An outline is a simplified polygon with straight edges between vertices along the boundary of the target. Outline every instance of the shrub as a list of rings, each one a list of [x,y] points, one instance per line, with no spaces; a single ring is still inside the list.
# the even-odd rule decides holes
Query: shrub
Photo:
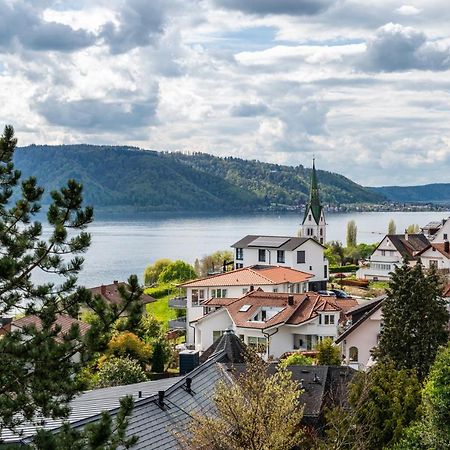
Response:
[[[96,388],[131,384],[146,381],[147,378],[145,373],[137,361],[127,357],[111,357],[100,368],[96,376]]]
[[[151,347],[134,334],[128,331],[126,331],[112,337],[108,345],[108,353],[111,355],[121,357],[130,357],[136,360],[142,364],[146,364],[150,362],[151,354]]]
[[[330,267],[329,272],[332,273],[350,272],[354,272],[358,270],[359,266],[355,265],[347,265],[343,266],[340,266]]]
[[[316,349],[318,351],[317,360],[318,365],[341,365],[341,360],[339,347],[335,346],[331,338],[326,338],[317,344]]]
[[[314,361],[312,358],[306,356],[299,353],[294,353],[285,358],[281,361],[279,365],[283,367],[286,367],[294,365],[301,365],[299,366],[308,365],[312,365]]]
[[[197,275],[193,267],[189,264],[181,260],[177,260],[166,267],[161,273],[158,279],[158,283],[181,282],[186,281],[195,278]]]
[[[170,294],[174,291],[174,285],[173,285],[169,283],[161,283],[156,286],[152,288],[148,288],[145,290],[145,294],[149,295],[155,298],[155,299],[159,299],[164,297]]]
[[[144,274],[144,285],[148,286],[156,283],[160,275],[166,267],[172,263],[171,259],[163,258],[159,259],[152,264],[148,265],[145,269]]]

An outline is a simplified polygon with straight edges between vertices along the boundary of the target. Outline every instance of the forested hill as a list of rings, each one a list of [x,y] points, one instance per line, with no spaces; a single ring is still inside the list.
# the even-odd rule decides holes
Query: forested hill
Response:
[[[412,203],[424,202],[435,203],[443,203],[450,204],[450,183],[438,183],[434,184],[430,184],[417,186],[390,186],[369,188],[375,192],[385,196],[390,200],[395,202]]]
[[[83,183],[86,202],[98,208],[129,211],[181,211],[260,210],[274,204],[289,206],[296,206],[306,203],[311,169],[270,164],[233,158],[220,158],[204,154],[187,155],[183,154],[140,150],[131,147],[79,145],[53,146],[32,146],[17,149],[15,156],[15,163],[25,176],[34,175],[46,190],[45,203],[51,190],[62,186],[70,177]],[[383,201],[384,197],[361,186],[340,175],[319,170],[321,195],[324,203],[370,203]]]

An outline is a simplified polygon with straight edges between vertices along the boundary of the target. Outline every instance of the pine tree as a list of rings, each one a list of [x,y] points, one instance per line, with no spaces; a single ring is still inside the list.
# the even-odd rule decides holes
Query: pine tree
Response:
[[[120,305],[108,306],[100,296],[93,298],[88,290],[77,286],[77,275],[82,268],[84,260],[80,255],[88,249],[91,236],[84,230],[93,219],[93,209],[82,205],[82,186],[72,179],[59,191],[51,192],[52,202],[48,209],[47,220],[52,231],[48,241],[42,237],[42,224],[33,218],[41,209],[40,201],[44,192],[33,177],[21,182],[21,173],[14,168],[13,157],[17,142],[12,126],[6,126],[0,140],[0,315],[33,314],[40,320],[40,327],[28,326],[3,336],[0,340],[0,433],[5,427],[15,431],[23,422],[33,421],[38,417],[67,417],[70,401],[83,387],[76,376],[81,364],[74,362],[73,355],[93,350],[91,344],[96,343],[98,338],[108,332],[121,313],[127,311],[131,322],[137,320],[141,306],[139,300],[142,291],[137,282],[137,276],[130,277],[130,289],[122,291],[123,301]],[[81,304],[91,306],[99,321],[92,327],[86,340],[81,339],[78,327],[74,326],[68,333],[61,335],[61,328],[55,324],[57,314],[66,314],[77,317]],[[38,270],[52,275],[52,280],[59,280],[35,286],[32,276]]]
[[[391,358],[399,369],[416,369],[419,379],[423,380],[426,376],[440,346],[446,343],[448,339],[446,328],[449,317],[445,302],[442,298],[442,286],[438,274],[433,270],[426,273],[419,261],[413,268],[405,260],[402,266],[396,268],[392,275],[390,286],[387,292],[387,297],[383,303],[383,328],[376,356]]]

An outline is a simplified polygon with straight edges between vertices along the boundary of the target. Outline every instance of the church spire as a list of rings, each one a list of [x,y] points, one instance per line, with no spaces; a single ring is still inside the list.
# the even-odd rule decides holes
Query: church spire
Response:
[[[316,222],[318,225],[321,216],[322,208],[320,201],[318,185],[316,169],[315,168],[315,158],[313,158],[313,162],[311,178],[310,198],[306,209],[311,211]]]

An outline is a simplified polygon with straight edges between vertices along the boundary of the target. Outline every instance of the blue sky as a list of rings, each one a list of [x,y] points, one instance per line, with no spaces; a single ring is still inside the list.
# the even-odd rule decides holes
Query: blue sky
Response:
[[[0,0],[0,123],[13,123],[22,145],[74,143],[133,145],[148,149],[200,151],[222,156],[229,155],[293,165],[310,165],[313,154],[319,168],[341,173],[364,185],[404,185],[449,181],[450,157],[450,10],[445,0],[411,1],[381,0],[369,3],[364,0],[102,0],[93,1]]]

